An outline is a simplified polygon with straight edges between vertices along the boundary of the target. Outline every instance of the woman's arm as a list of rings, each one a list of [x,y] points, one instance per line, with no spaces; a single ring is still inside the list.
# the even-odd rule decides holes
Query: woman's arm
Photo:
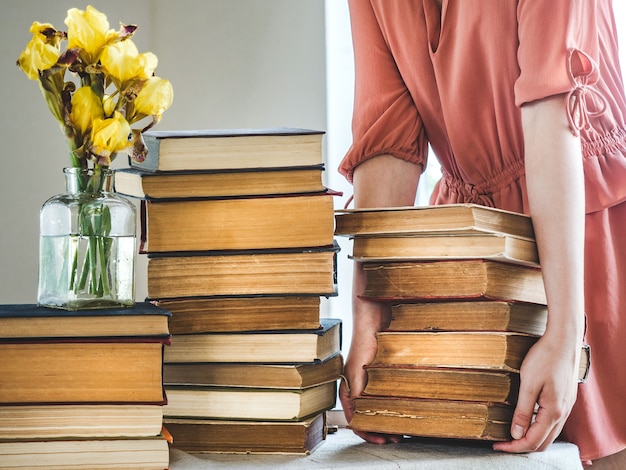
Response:
[[[359,297],[364,288],[364,279],[361,263],[356,262],[354,270],[352,305],[353,317],[353,330],[351,344],[344,368],[344,376],[346,381],[341,384],[339,395],[347,421],[351,421],[354,411],[353,399],[361,394],[365,387],[367,379],[364,367],[373,360],[377,345],[376,334],[388,325],[390,318],[389,308],[383,304],[364,300]],[[354,208],[375,208],[401,206],[410,206],[414,204],[419,177],[423,166],[406,162],[390,155],[381,155],[370,159],[357,166],[354,172]],[[388,436],[372,433],[356,432],[364,439],[372,443],[382,444],[399,440],[399,436]]]
[[[519,396],[511,429],[513,441],[494,444],[494,449],[509,452],[524,452],[544,450],[558,437],[576,399],[578,367],[584,329],[584,302],[583,267],[585,200],[580,139],[570,132],[563,95],[558,95],[522,106],[522,121],[524,136],[526,177],[530,212],[534,225],[548,303],[548,323],[545,333],[529,352],[522,365]],[[536,404],[536,416],[532,422]]]

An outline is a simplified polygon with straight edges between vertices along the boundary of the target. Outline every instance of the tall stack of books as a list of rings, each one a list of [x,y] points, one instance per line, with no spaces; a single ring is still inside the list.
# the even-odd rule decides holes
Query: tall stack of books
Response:
[[[322,443],[326,435],[325,412],[335,405],[337,381],[342,371],[340,320],[320,318],[320,297],[336,295],[336,258],[338,249],[334,239],[334,193],[323,186],[322,132],[299,129],[228,130],[224,131],[145,132],[144,137],[149,150],[146,161],[116,172],[116,192],[141,198],[141,252],[148,254],[148,299],[171,312],[172,344],[164,354],[164,380],[168,400],[164,421],[176,448],[190,452],[309,453]]]
[[[352,257],[363,264],[366,279],[363,297],[391,304],[392,318],[388,329],[377,334],[377,353],[372,363],[367,366],[368,382],[362,396],[356,399],[356,410],[350,426],[356,430],[426,437],[495,440],[508,440],[513,410],[519,386],[519,368],[528,350],[544,332],[547,319],[546,299],[531,220],[525,215],[469,204],[371,210],[338,211],[336,234],[355,238]]]
[[[68,312],[30,305],[0,305],[0,467],[5,468],[72,468],[79,469],[120,468],[163,469],[169,466],[168,444],[162,430],[164,397],[162,378],[163,345],[169,343],[168,313],[153,305],[141,303],[132,308]]]

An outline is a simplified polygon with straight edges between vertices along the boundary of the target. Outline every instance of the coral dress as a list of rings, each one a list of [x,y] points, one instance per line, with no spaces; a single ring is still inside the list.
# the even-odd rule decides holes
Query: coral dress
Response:
[[[472,202],[527,213],[520,105],[559,93],[568,95],[563,105],[573,132],[581,135],[586,185],[586,341],[592,347],[592,367],[589,382],[580,386],[579,397],[564,430],[564,438],[578,444],[583,460],[600,458],[626,448],[626,112],[626,106],[617,54],[617,38],[610,0],[444,0],[440,11],[434,0],[352,0],[350,4],[355,52],[356,79],[353,144],[338,169],[351,181],[353,168],[368,158],[387,153],[407,161],[424,164],[430,144],[442,166],[443,176],[432,195],[432,203]]]

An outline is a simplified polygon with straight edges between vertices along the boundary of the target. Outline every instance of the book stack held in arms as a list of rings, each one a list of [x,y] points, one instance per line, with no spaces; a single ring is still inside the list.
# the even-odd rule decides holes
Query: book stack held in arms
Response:
[[[389,303],[392,315],[388,328],[377,335],[377,350],[374,360],[367,366],[368,382],[362,395],[356,399],[356,410],[350,425],[355,430],[424,437],[487,440],[509,440],[511,421],[519,386],[519,372],[522,361],[530,348],[544,332],[547,319],[546,299],[531,219],[524,215],[471,204],[337,211],[336,234],[353,238],[353,260],[363,263],[366,281],[362,297]],[[586,375],[589,351],[585,347],[581,361],[581,379]]]
[[[148,303],[138,303],[132,308],[89,310],[71,312],[30,305],[0,305],[0,461],[0,467],[9,469],[89,469],[112,468],[160,470],[169,467],[168,433],[162,429],[164,397],[162,377],[162,360],[164,345],[169,343],[168,312]]]
[[[165,408],[165,425],[173,438],[173,447],[188,452],[261,453],[287,453],[306,454],[315,450],[326,438],[326,411],[335,406],[337,381],[342,371],[340,320],[321,318],[321,298],[336,295],[336,259],[338,247],[334,240],[334,194],[323,185],[322,132],[292,128],[220,131],[145,132],[149,152],[146,161],[116,172],[116,192],[141,198],[141,252],[148,254],[148,299],[171,312],[172,344],[164,354],[164,380],[168,402]]]

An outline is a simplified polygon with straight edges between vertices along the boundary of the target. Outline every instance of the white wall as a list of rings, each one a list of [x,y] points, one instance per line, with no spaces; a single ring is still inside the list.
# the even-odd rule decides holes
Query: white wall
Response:
[[[62,134],[47,108],[35,82],[30,82],[14,63],[30,38],[29,27],[34,20],[52,23],[57,29],[63,29],[67,8],[76,7],[83,9],[90,3],[107,15],[112,28],[117,29],[119,22],[140,24],[134,40],[141,52],[152,51],[160,58],[157,74],[171,80],[175,94],[174,105],[166,112],[157,129],[222,128],[290,126],[326,130],[326,87],[324,29],[324,2],[320,0],[200,0],[109,0],[100,3],[78,0],[1,0],[0,33],[0,120],[0,162],[0,303],[32,303],[36,302],[39,210],[46,198],[64,190],[62,168],[69,162]],[[137,272],[137,299],[145,298],[145,257],[139,255]],[[114,162],[114,167],[127,166],[123,157]]]

